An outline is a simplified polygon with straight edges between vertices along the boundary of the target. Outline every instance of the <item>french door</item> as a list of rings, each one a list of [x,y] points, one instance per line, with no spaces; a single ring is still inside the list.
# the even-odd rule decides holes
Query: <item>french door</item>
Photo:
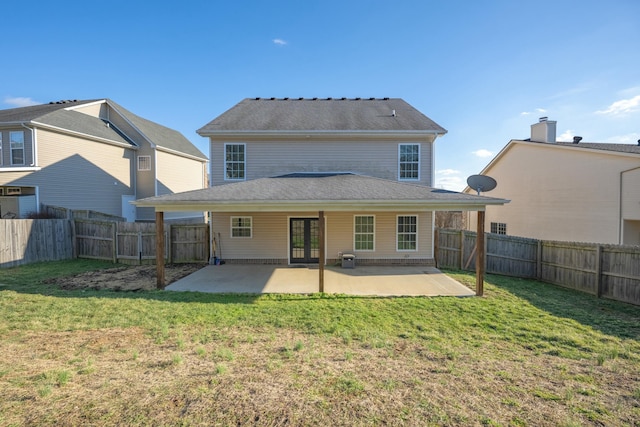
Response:
[[[290,263],[319,263],[319,220],[316,218],[290,218]]]

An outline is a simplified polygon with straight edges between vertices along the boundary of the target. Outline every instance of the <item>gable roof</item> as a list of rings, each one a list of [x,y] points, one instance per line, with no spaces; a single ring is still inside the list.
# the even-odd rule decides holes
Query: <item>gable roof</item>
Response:
[[[356,132],[361,131],[388,132],[409,132],[441,135],[448,132],[429,118],[400,98],[357,98],[353,99],[341,98],[315,98],[311,99],[299,98],[246,98],[213,120],[197,131],[202,137],[218,133],[257,132],[316,132],[331,131]]]
[[[334,211],[363,210],[393,211],[425,209],[436,210],[473,210],[482,209],[487,205],[501,205],[509,201],[502,199],[466,194],[414,184],[400,182],[346,173],[299,173],[279,177],[263,178],[217,186],[204,189],[146,198],[133,203],[140,207],[153,207],[161,211],[174,211],[192,209],[219,211],[276,211],[306,209]]]
[[[154,145],[176,152],[206,160],[208,158],[179,132],[135,115],[110,99],[94,99],[92,100],[73,100],[53,102],[45,104],[4,110],[0,110],[0,125],[26,123],[46,125],[94,137],[133,146],[137,145],[114,126],[106,126],[107,121],[74,110],[75,107],[98,102],[105,102],[114,109],[140,131]]]

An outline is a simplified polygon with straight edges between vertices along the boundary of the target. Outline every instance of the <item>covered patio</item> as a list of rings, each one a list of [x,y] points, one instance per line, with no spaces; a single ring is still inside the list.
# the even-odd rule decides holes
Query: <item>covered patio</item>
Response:
[[[153,197],[133,202],[140,207],[153,207],[156,212],[156,256],[158,288],[164,289],[164,233],[164,212],[208,210],[212,215],[233,214],[259,217],[264,225],[259,231],[270,239],[262,240],[249,229],[243,250],[260,249],[251,257],[244,257],[240,249],[226,266],[213,266],[191,278],[192,284],[210,282],[208,289],[228,289],[227,292],[242,292],[243,283],[248,284],[247,292],[255,293],[288,291],[304,293],[323,292],[365,295],[406,295],[410,291],[408,277],[424,279],[430,275],[426,271],[433,266],[436,250],[433,235],[433,212],[438,211],[478,211],[478,234],[476,295],[482,295],[484,270],[484,211],[487,205],[503,205],[507,200],[460,193],[424,186],[347,173],[297,173],[271,178],[264,178],[216,186],[205,189]],[[388,251],[376,259],[375,255],[383,252],[384,248],[356,254],[363,263],[351,272],[337,270],[330,267],[340,260],[333,255],[353,248],[353,214],[378,216],[381,222],[387,219],[386,237],[381,224],[379,239]],[[293,252],[294,234],[287,235],[286,222],[292,218],[314,216],[317,223],[313,267],[304,269],[294,266]],[[409,214],[413,222],[413,245],[408,251],[398,245],[399,233],[393,223],[397,217]],[[445,290],[431,293],[420,286],[428,284],[418,281],[416,294],[446,294]],[[220,229],[227,233],[231,227],[223,222],[218,224],[218,238]],[[411,274],[397,274],[402,268],[406,272],[408,268],[418,268]],[[296,275],[300,276],[295,288],[288,287]],[[305,231],[305,252],[309,245],[309,231]],[[213,238],[215,231],[212,225],[211,253],[215,253]],[[263,214],[276,214],[276,220],[269,221]],[[418,216],[425,221],[418,232]],[[327,222],[331,223],[333,234],[328,235]],[[253,272],[245,282],[240,278]],[[406,288],[393,289],[402,282]],[[231,269],[231,264],[246,264]],[[225,279],[224,272],[234,273]],[[279,265],[275,269],[267,264]],[[325,219],[332,215],[331,222]],[[235,287],[227,287],[233,282]]]
[[[324,268],[324,293],[366,296],[455,296],[459,297],[474,296],[475,292],[433,267],[417,266],[364,266],[351,269],[333,266]],[[260,294],[273,293],[310,294],[318,292],[318,266],[301,266],[245,265],[210,265],[164,288],[170,291],[190,291],[212,293],[229,293]]]

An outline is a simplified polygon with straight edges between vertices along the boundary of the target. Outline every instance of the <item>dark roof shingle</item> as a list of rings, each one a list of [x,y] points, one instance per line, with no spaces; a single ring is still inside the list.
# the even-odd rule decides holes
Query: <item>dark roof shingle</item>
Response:
[[[219,132],[291,132],[336,131],[419,132],[445,134],[446,130],[406,102],[399,98],[367,98],[363,99],[331,98],[316,98],[312,99],[298,98],[246,98],[198,130],[199,134],[205,136]]]

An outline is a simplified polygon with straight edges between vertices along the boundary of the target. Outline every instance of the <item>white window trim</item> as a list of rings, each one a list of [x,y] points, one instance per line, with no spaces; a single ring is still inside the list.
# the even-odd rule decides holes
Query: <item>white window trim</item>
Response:
[[[0,166],[4,165],[3,164],[3,142],[2,133],[0,130]]]
[[[251,239],[253,236],[253,224],[254,224],[252,216],[231,216],[230,219],[230,237],[233,239]],[[234,219],[249,219],[250,223],[249,227],[236,227],[239,229],[244,229],[248,228],[249,230],[249,236],[234,236],[233,232],[234,228],[233,223]]]
[[[149,155],[140,155],[138,156],[137,157],[137,170],[140,171],[151,171],[152,168],[151,163],[151,156]],[[141,167],[140,163],[141,159],[147,159],[148,163],[148,168],[141,168],[140,165]]]
[[[395,246],[396,252],[419,252],[419,218],[418,214],[413,214],[407,213],[409,214],[400,214],[396,215],[395,230],[396,242]],[[398,245],[399,241],[398,236],[399,235],[398,228],[398,221],[399,217],[406,217],[409,216],[415,217],[416,221],[416,230],[415,234],[416,238],[416,249],[398,249]]]
[[[224,143],[223,162],[223,177],[224,181],[246,181],[247,175],[247,152],[246,143]],[[227,178],[227,165],[226,154],[227,146],[239,146],[237,145],[243,146],[244,158],[244,174],[243,178]]]
[[[354,215],[353,222],[353,250],[359,252],[375,252],[376,240],[376,219],[375,215],[362,214]],[[356,217],[373,217],[373,232],[372,230],[373,237],[373,245],[372,249],[356,249],[356,234],[357,236],[356,227]],[[362,234],[370,234],[368,233],[359,233]]]
[[[25,145],[26,147],[25,139],[25,135],[24,131],[10,131],[9,134],[9,142],[10,156],[9,154],[10,160],[10,165],[15,165],[22,166],[26,165],[26,161],[25,157],[26,153]],[[13,148],[13,143],[11,135],[15,133],[19,133],[22,134],[22,157],[23,161],[20,163],[14,163],[13,158],[13,154],[14,150],[18,150]]]
[[[422,148],[420,143],[398,143],[398,162],[397,166],[398,170],[398,181],[409,181],[411,182],[420,181],[421,177],[421,166]],[[418,146],[418,161],[417,178],[401,178],[401,146]]]

